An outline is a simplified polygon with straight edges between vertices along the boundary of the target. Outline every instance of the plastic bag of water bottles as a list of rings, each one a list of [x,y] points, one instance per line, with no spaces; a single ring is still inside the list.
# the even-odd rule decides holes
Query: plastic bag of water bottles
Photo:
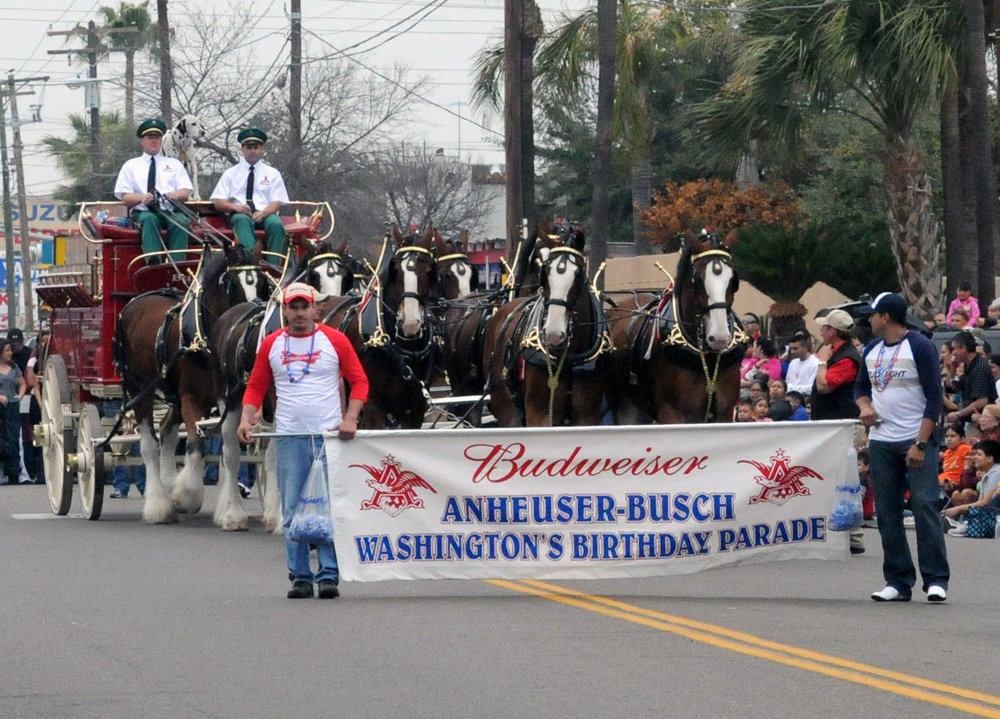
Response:
[[[838,494],[838,502],[830,514],[827,526],[830,531],[849,531],[860,528],[864,522],[863,509],[863,487],[859,484],[845,485],[836,487]]]
[[[333,526],[328,486],[325,467],[321,457],[314,458],[307,480],[292,517],[287,535],[293,541],[305,543],[333,542]]]

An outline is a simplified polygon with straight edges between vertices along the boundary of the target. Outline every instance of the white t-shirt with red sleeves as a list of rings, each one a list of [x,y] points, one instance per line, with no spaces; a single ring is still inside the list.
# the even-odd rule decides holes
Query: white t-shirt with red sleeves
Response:
[[[242,403],[260,407],[270,384],[274,382],[277,395],[275,418],[276,431],[281,434],[320,433],[337,428],[342,421],[341,376],[351,384],[350,399],[367,400],[368,382],[358,357],[346,335],[325,325],[318,325],[311,334],[301,336],[293,335],[284,328],[268,335],[261,343]]]

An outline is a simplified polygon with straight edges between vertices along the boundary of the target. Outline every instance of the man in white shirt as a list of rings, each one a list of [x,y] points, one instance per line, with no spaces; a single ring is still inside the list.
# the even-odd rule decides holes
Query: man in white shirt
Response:
[[[791,359],[786,374],[786,383],[789,391],[797,391],[807,398],[811,392],[816,378],[819,360],[811,351],[812,340],[809,334],[804,332],[798,332],[793,336],[789,346],[789,355]]]
[[[254,229],[261,226],[266,236],[266,250],[273,255],[267,259],[273,263],[279,262],[277,256],[285,254],[287,236],[279,212],[281,205],[290,201],[280,172],[263,161],[264,147],[268,137],[263,130],[256,128],[245,128],[237,136],[244,159],[224,172],[212,193],[211,198],[217,210],[230,213],[230,223],[238,242],[250,251],[255,243]]]
[[[165,198],[186,201],[194,187],[180,160],[162,155],[162,139],[167,126],[161,118],[147,118],[140,123],[137,132],[143,152],[141,156],[127,161],[122,167],[117,178],[114,193],[124,204],[139,227],[143,253],[159,252],[164,249],[160,233],[167,229],[168,250],[186,250],[188,246],[187,220],[168,203],[157,201],[157,193]],[[170,256],[174,261],[182,260],[184,256],[182,252],[172,252]],[[148,265],[159,262],[158,257],[147,258]]]

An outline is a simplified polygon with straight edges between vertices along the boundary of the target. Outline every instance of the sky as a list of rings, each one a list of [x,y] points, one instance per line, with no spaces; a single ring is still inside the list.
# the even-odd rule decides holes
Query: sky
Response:
[[[503,163],[502,118],[495,117],[482,128],[469,105],[473,58],[477,50],[501,40],[503,28],[503,0],[302,0],[304,57],[326,56],[333,50],[356,46],[350,53],[373,69],[384,70],[398,62],[408,67],[413,75],[428,78],[417,113],[429,148],[444,148],[446,154],[464,159],[492,164]],[[21,124],[28,196],[48,196],[61,182],[60,172],[40,144],[44,135],[73,136],[66,117],[69,112],[85,113],[83,90],[67,87],[73,80],[86,74],[86,66],[68,63],[68,55],[49,55],[47,51],[81,47],[84,42],[46,35],[50,31],[65,31],[99,18],[100,5],[118,6],[120,0],[0,0],[0,22],[4,40],[0,55],[3,81],[12,70],[16,79],[49,75],[43,93],[41,83],[31,85],[36,94],[17,96],[19,116],[26,121],[31,117],[30,105],[40,103],[42,121]],[[260,49],[280,48],[288,28],[287,7],[279,0],[257,0],[254,9],[266,15],[256,30]],[[540,0],[547,28],[559,13],[581,7],[581,0]],[[119,89],[107,86],[102,92],[102,110],[123,109],[123,98]],[[124,61],[114,55],[98,65],[99,78],[123,74]],[[174,0],[168,4],[172,24],[179,23],[185,2]],[[223,12],[233,0],[201,0]],[[150,11],[155,18],[156,0],[149,0]],[[12,142],[8,109],[8,146]]]

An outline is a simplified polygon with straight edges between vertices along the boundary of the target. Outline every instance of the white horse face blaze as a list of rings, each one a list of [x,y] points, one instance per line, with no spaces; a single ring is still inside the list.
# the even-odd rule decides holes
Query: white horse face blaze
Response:
[[[343,267],[339,261],[334,259],[328,259],[321,269],[317,270],[319,278],[319,287],[317,288],[320,293],[329,296],[341,296],[343,293],[343,275],[342,271]]]
[[[472,279],[472,268],[471,264],[465,261],[457,261],[448,269],[458,281],[458,299],[466,297],[472,293],[471,281]]]
[[[575,281],[577,273],[577,266],[565,255],[547,266],[547,277],[549,289],[549,300],[543,329],[546,343],[549,347],[559,347],[567,340],[568,330],[568,308],[561,304],[551,304],[554,299],[566,303]]]
[[[722,351],[728,346],[732,338],[730,328],[726,298],[729,286],[733,278],[733,270],[730,265],[715,258],[705,266],[704,283],[709,305],[715,307],[708,312],[704,321],[705,337],[709,348],[714,351]]]
[[[243,293],[245,302],[252,302],[258,295],[259,282],[264,281],[255,270],[242,270],[239,274],[238,284]]]
[[[398,320],[404,337],[416,337],[422,332],[423,318],[418,300],[413,297],[405,297],[402,302]],[[416,270],[416,261],[410,257],[400,262],[403,275],[403,285],[405,293],[417,295],[419,287],[419,282]]]

